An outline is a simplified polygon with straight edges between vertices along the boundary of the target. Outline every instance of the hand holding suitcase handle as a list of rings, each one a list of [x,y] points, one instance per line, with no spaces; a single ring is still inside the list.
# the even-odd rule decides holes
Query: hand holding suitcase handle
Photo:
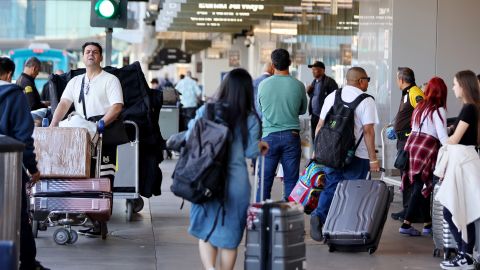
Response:
[[[383,180],[385,175],[386,170],[384,169],[386,168],[380,167],[379,168],[379,172],[381,172],[381,174],[380,179],[377,180]],[[373,180],[369,178],[371,178],[371,172],[370,170],[367,174],[366,179],[368,180]]]

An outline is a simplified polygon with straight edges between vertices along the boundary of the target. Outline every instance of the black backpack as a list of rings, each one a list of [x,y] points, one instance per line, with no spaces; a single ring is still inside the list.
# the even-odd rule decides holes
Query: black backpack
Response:
[[[349,164],[354,156],[355,151],[363,137],[363,133],[355,144],[354,125],[354,112],[357,106],[367,97],[373,97],[364,93],[360,95],[353,101],[349,103],[345,102],[341,99],[341,95],[342,89],[337,89],[335,96],[335,100],[333,105],[327,114],[323,125],[315,139],[315,157],[318,163],[334,168],[340,169]]]

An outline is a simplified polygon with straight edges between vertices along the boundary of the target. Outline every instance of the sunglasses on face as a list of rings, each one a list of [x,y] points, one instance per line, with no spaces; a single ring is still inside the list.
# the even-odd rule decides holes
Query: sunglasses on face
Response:
[[[368,77],[362,77],[358,80],[360,81],[361,80],[367,80],[365,81],[370,82],[370,79],[372,78]]]

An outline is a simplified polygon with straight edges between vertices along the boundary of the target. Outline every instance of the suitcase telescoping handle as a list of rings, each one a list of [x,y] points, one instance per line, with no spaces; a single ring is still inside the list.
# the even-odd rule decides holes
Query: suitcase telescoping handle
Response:
[[[379,180],[383,180],[385,175],[386,170],[384,169],[386,168],[380,167],[380,169],[381,175]],[[367,174],[366,179],[367,180],[373,180],[371,179],[370,178],[371,174],[370,170]]]
[[[255,188],[254,189],[254,195],[252,199],[252,202],[256,202],[256,200],[259,187],[260,189],[260,200],[258,201],[263,202],[264,200],[264,177],[265,159],[265,155],[261,154],[257,157],[257,161],[255,165],[255,171],[254,184]],[[258,175],[258,170],[260,167],[260,178]],[[261,163],[261,166],[258,165]]]

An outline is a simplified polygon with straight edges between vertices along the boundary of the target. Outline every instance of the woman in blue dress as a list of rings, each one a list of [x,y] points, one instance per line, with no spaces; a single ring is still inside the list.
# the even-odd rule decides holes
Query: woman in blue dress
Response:
[[[224,203],[225,213],[222,224],[222,216],[216,226],[213,225],[221,202],[215,199],[202,204],[192,204],[190,215],[190,225],[188,230],[190,234],[199,239],[199,246],[200,256],[205,269],[214,270],[218,255],[220,264],[217,269],[233,269],[237,254],[237,248],[241,241],[246,224],[248,206],[250,201],[251,188],[245,158],[255,158],[259,153],[267,151],[268,145],[264,142],[260,142],[260,121],[254,109],[253,90],[252,78],[246,70],[242,69],[231,70],[221,84],[217,96],[217,101],[229,104],[225,119],[234,137],[229,148],[229,157],[227,165],[227,199]],[[193,128],[196,120],[204,116],[206,107],[202,106],[197,111],[195,119],[189,122],[187,137]],[[214,229],[207,242],[204,242],[213,227]]]

